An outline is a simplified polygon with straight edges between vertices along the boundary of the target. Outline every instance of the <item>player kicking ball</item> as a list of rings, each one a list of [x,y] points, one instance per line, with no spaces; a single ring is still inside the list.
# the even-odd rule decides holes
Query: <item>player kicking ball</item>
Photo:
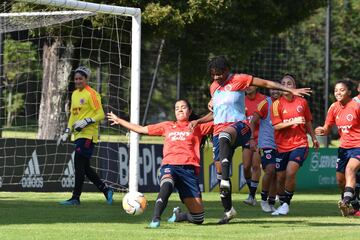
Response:
[[[351,83],[345,80],[341,80],[335,85],[334,94],[337,101],[331,105],[328,111],[324,126],[320,126],[315,129],[316,135],[323,136],[328,135],[333,125],[337,126],[340,137],[340,146],[338,150],[338,157],[336,173],[337,182],[342,194],[341,199],[338,203],[338,206],[343,216],[349,216],[349,206],[352,201],[353,207],[359,209],[358,202],[356,203],[355,191],[356,183],[356,175],[360,168],[360,104],[351,98]]]
[[[195,115],[192,112],[191,106],[187,100],[178,100],[175,104],[175,111],[176,121],[168,121],[146,126],[142,126],[131,123],[118,117],[112,113],[108,113],[108,119],[113,123],[110,125],[118,124],[132,131],[142,134],[165,137],[163,151],[163,158],[160,170],[160,190],[156,200],[152,220],[149,226],[151,228],[156,228],[160,227],[161,216],[167,205],[170,196],[175,188],[178,190],[180,198],[187,208],[189,212],[181,212],[180,208],[175,208],[172,215],[168,220],[169,223],[186,221],[196,224],[202,224],[204,220],[204,210],[201,193],[199,185],[200,155],[200,147],[203,137],[213,131],[213,122],[199,125],[191,131],[188,126],[190,121],[195,119]]]
[[[193,124],[193,127],[197,123],[201,123],[214,120],[213,147],[215,161],[220,161],[221,166],[220,196],[224,209],[224,216],[220,219],[219,224],[226,224],[236,215],[236,211],[233,207],[232,202],[231,190],[230,169],[233,154],[235,149],[240,146],[244,146],[249,142],[251,134],[250,127],[245,123],[246,119],[245,108],[245,90],[250,86],[256,86],[265,88],[276,89],[292,93],[293,95],[300,96],[309,94],[312,91],[308,88],[298,89],[291,89],[278,83],[251,76],[246,74],[231,74],[229,64],[225,57],[221,56],[212,58],[209,62],[208,67],[212,82],[210,89],[210,93],[212,97],[213,111]]]
[[[90,161],[95,145],[98,141],[99,122],[105,118],[105,115],[102,107],[100,95],[93,89],[86,84],[90,76],[90,71],[87,67],[80,66],[75,71],[74,79],[76,90],[72,93],[71,102],[70,116],[67,127],[64,132],[60,137],[58,141],[58,145],[62,142],[66,142],[72,131],[74,132],[75,146],[75,155],[74,159],[75,175],[75,185],[72,197],[65,201],[59,203],[62,205],[80,205],[80,198],[84,181],[86,175],[88,178],[104,195],[108,204],[112,204],[113,198],[113,190],[107,187],[103,181],[97,175],[90,165]]]

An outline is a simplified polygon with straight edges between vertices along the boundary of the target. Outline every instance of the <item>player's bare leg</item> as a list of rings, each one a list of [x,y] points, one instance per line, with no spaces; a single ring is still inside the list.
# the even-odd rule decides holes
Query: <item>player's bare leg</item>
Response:
[[[356,174],[357,172],[360,168],[360,162],[358,159],[354,158],[350,158],[345,171],[345,176],[346,182],[344,192],[344,196],[343,200],[339,202],[339,207],[341,211],[343,216],[348,216],[349,214],[349,205],[350,203],[354,198],[356,183]]]

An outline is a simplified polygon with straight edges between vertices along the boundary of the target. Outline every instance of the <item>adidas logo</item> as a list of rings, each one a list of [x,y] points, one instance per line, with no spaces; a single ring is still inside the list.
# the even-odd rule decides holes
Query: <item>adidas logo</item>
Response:
[[[23,188],[42,188],[43,186],[43,179],[40,174],[39,162],[37,157],[36,150],[34,150],[34,151],[31,158],[27,164],[27,166],[24,172],[23,176],[21,180],[21,184]]]
[[[61,180],[61,186],[64,188],[73,188],[75,185],[75,177],[74,162],[74,158],[75,152],[73,152],[65,170],[63,174],[64,176]]]

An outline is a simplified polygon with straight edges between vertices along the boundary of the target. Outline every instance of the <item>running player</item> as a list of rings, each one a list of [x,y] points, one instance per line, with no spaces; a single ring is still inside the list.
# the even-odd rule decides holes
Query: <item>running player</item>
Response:
[[[168,121],[146,126],[142,126],[131,123],[118,117],[112,113],[108,113],[108,118],[112,125],[117,124],[137,133],[155,136],[164,136],[163,158],[160,170],[160,191],[156,201],[152,220],[149,226],[151,228],[159,228],[161,215],[166,207],[169,198],[175,188],[178,190],[180,198],[187,208],[189,213],[181,212],[180,208],[175,208],[172,215],[167,222],[176,222],[187,221],[196,224],[201,224],[204,220],[204,209],[199,186],[200,154],[200,144],[203,137],[213,131],[213,123],[211,122],[196,126],[191,132],[188,125],[190,121],[195,119],[189,102],[185,100],[177,100],[175,106],[175,111],[176,121]]]
[[[340,146],[338,150],[338,156],[336,174],[337,182],[342,194],[342,198],[338,204],[339,207],[343,216],[348,216],[349,212],[349,203],[354,200],[354,191],[356,183],[356,174],[360,168],[360,104],[351,98],[351,82],[344,80],[336,82],[334,93],[337,102],[333,103],[329,108],[324,126],[317,127],[315,130],[316,134],[321,136],[328,135],[331,129],[331,126],[336,125],[340,136]]]
[[[255,196],[260,177],[261,177],[261,167],[260,169],[261,161],[259,153],[250,149],[250,141],[244,147],[242,152],[243,158],[243,162],[244,174],[249,191],[248,198],[243,202],[246,204],[251,206],[255,206],[257,202]],[[256,86],[250,86],[246,89],[245,104],[245,109],[247,124],[250,124],[259,103],[266,99],[266,96],[258,92]],[[257,124],[252,130],[252,134],[250,140],[257,143],[258,139],[259,126]]]
[[[198,123],[208,122],[214,119],[214,131],[213,135],[214,153],[214,160],[221,162],[221,170],[220,193],[221,200],[224,208],[224,215],[218,224],[226,224],[237,214],[232,205],[231,192],[230,169],[233,152],[239,146],[244,146],[250,139],[251,132],[249,127],[245,122],[246,118],[245,113],[245,89],[252,85],[260,87],[276,89],[289,92],[297,96],[307,95],[311,92],[309,88],[299,89],[291,89],[274,82],[255,77],[245,74],[230,74],[230,66],[225,57],[219,56],[211,59],[208,66],[209,72],[213,81],[210,87],[210,91],[212,98],[213,112],[191,124],[194,126]]]
[[[289,212],[289,206],[295,190],[296,180],[296,175],[299,169],[303,164],[306,159],[308,152],[308,144],[307,133],[309,133],[312,139],[313,145],[317,150],[319,147],[319,143],[317,140],[312,127],[312,116],[306,100],[303,98],[295,96],[289,92],[284,92],[281,97],[272,104],[271,115],[271,120],[275,130],[275,140],[278,152],[276,161],[277,183],[277,190],[281,206],[276,211],[271,214],[274,215],[287,215]],[[286,74],[281,81],[281,84],[290,88],[296,88],[295,78],[292,75]]]
[[[263,169],[265,174],[262,179],[261,207],[264,212],[275,212],[276,184],[276,172],[275,168],[276,160],[276,146],[274,136],[274,129],[272,125],[270,114],[272,103],[274,101],[280,97],[280,92],[277,90],[270,89],[270,93],[271,97],[268,97],[259,104],[256,111],[254,112],[252,120],[250,124],[252,135],[250,139],[250,149],[256,152],[260,152],[261,160],[261,165]],[[255,131],[253,130],[260,122],[258,144],[255,140],[253,134]]]
[[[80,66],[75,71],[74,79],[76,90],[72,93],[71,102],[71,112],[67,127],[64,132],[60,137],[58,141],[58,145],[67,140],[72,131],[74,131],[75,143],[75,155],[74,159],[75,173],[75,185],[72,197],[68,200],[59,203],[63,205],[79,205],[85,176],[104,194],[108,204],[112,204],[113,190],[107,187],[103,181],[98,176],[94,170],[90,167],[90,160],[94,149],[94,145],[98,142],[99,128],[99,123],[105,117],[101,102],[101,98],[99,94],[87,84],[87,82],[90,76],[90,71],[87,67]]]

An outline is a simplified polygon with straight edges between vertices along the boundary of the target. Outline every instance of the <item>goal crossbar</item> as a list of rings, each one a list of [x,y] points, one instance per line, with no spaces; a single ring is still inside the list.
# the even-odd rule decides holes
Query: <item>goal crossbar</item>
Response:
[[[130,95],[131,93],[130,102],[130,122],[137,124],[139,124],[140,100],[140,68],[141,46],[141,9],[137,8],[125,7],[101,4],[91,3],[82,1],[68,0],[16,0],[19,2],[24,2],[28,3],[59,7],[67,9],[80,10],[108,14],[129,16],[132,18],[131,57],[131,88]],[[138,187],[139,169],[138,171],[139,148],[139,134],[131,131],[130,133],[129,166],[129,191],[137,191]]]

